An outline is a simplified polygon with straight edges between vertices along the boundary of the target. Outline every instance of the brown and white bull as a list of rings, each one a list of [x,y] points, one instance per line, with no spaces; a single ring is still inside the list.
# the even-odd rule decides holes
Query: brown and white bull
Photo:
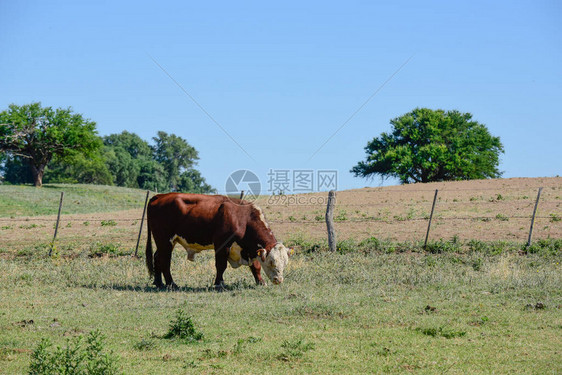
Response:
[[[159,288],[164,288],[162,273],[168,288],[178,288],[172,278],[170,270],[172,250],[177,242],[188,251],[188,259],[193,261],[195,254],[203,250],[214,249],[216,270],[215,287],[224,285],[223,275],[228,263],[235,268],[248,264],[257,284],[265,284],[260,273],[262,267],[273,284],[283,283],[283,275],[291,250],[277,242],[260,208],[249,202],[218,195],[209,195],[178,193],[157,194],[150,200],[147,210],[148,234],[146,250],[146,264],[150,275],[154,277],[154,284]],[[157,249],[153,257],[151,235],[153,236]]]

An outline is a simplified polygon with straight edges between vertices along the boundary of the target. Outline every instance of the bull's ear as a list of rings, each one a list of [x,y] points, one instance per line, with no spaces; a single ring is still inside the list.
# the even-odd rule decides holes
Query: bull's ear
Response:
[[[262,248],[261,248],[257,250],[257,255],[261,258],[262,262],[265,262],[266,258],[266,250]]]
[[[289,257],[293,255],[294,255],[295,251],[294,252],[294,248],[291,247],[291,249],[290,247],[287,253]]]

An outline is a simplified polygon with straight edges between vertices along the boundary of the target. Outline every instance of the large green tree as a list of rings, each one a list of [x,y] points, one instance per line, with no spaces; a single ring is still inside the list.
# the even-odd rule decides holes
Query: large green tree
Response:
[[[153,139],[155,143],[154,150],[155,160],[159,162],[164,168],[169,185],[169,189],[178,192],[182,173],[192,168],[198,159],[198,154],[197,150],[181,137],[161,131]]]
[[[45,171],[44,182],[49,183],[83,183],[88,184],[113,185],[113,177],[106,163],[105,156],[101,151],[92,154],[87,157],[83,154],[79,153],[62,158],[62,157],[55,156],[48,165]]]
[[[212,188],[212,186],[206,183],[206,181],[199,171],[195,169],[191,168],[181,173],[178,187],[178,191],[186,192],[203,194],[212,193],[216,193],[216,189]]]
[[[2,177],[4,181],[13,184],[24,184],[33,182],[33,178],[30,166],[27,160],[18,156],[4,154],[5,156],[5,161],[1,168],[3,176]]]
[[[412,111],[390,121],[393,130],[389,133],[384,133],[368,142],[365,150],[367,155],[365,161],[361,161],[350,170],[355,176],[368,177],[379,175],[383,178],[396,177],[403,183],[477,179],[496,178],[501,176],[499,169],[499,156],[504,150],[499,138],[491,135],[485,125],[472,120],[472,114],[455,111],[432,110],[425,108],[417,108]]]
[[[5,152],[12,157],[19,158],[30,165],[34,186],[41,186],[46,165],[56,156],[66,157],[73,153],[82,153],[88,155],[98,150],[102,145],[101,140],[97,135],[95,122],[85,119],[81,114],[73,113],[71,108],[63,108],[53,109],[49,107],[43,107],[38,102],[20,106],[13,104],[6,110],[0,113],[0,151]]]
[[[154,150],[147,142],[134,133],[123,131],[122,133],[114,134],[104,137],[104,150],[106,157],[106,162],[113,175],[115,185],[161,191],[165,191],[169,188],[166,179],[166,174],[163,168],[154,158]]]
[[[114,178],[113,182],[120,186],[137,187],[164,192],[169,191],[178,191],[200,193],[207,193],[214,192],[213,188],[207,184],[199,171],[194,168],[198,157],[197,151],[184,139],[178,136],[161,131],[153,139],[156,145],[152,146],[135,134],[125,131],[119,134],[114,134],[104,137],[104,151],[107,165]]]

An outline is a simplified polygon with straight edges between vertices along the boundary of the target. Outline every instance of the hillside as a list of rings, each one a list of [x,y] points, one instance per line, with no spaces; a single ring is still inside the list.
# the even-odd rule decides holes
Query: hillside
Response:
[[[523,241],[527,239],[531,218],[539,187],[544,187],[538,207],[534,238],[562,238],[562,177],[549,178],[521,178],[430,183],[359,189],[337,192],[335,216],[338,239],[374,237],[401,241],[419,241],[424,239],[435,191],[439,190],[430,239],[449,239],[455,236],[462,239]],[[326,231],[324,221],[326,193],[314,193],[292,197],[261,197],[258,201],[276,232],[283,238],[295,235],[323,239]],[[322,204],[309,204],[312,202],[322,202]]]
[[[0,217],[10,217],[33,216],[57,214],[61,191],[64,192],[63,214],[85,213],[115,211],[141,207],[144,201],[146,192],[141,190],[114,186],[76,184],[45,184],[40,188],[36,188],[30,185],[0,185]]]
[[[453,239],[465,240],[527,242],[531,218],[539,187],[544,187],[539,204],[533,239],[562,238],[562,177],[550,178],[521,178],[435,183],[357,189],[337,192],[335,216],[338,240],[376,238],[384,240],[417,242],[424,240],[435,190],[439,190],[430,236],[430,240]],[[65,192],[63,211],[58,239],[61,244],[72,248],[88,246],[91,241],[117,243],[129,249],[135,246],[146,192],[142,190],[90,185],[48,185],[40,189],[27,186],[0,186],[0,234],[2,247],[19,247],[50,242],[52,237],[61,191]],[[327,192],[285,196],[261,196],[255,203],[261,207],[277,238],[282,241],[324,241],[326,236],[325,215]],[[140,243],[145,241],[145,229]]]

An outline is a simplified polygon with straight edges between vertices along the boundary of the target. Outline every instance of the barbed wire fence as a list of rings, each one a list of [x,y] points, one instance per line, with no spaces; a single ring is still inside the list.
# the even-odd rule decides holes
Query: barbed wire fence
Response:
[[[530,245],[535,234],[539,238],[562,238],[561,188],[520,188],[505,187],[447,190],[411,189],[407,191],[389,188],[373,188],[367,193],[363,192],[359,201],[347,192],[335,194],[331,214],[327,216],[328,192],[312,195],[261,196],[256,202],[264,211],[277,236],[283,238],[290,233],[299,232],[309,234],[313,237],[326,239],[329,232],[333,233],[333,237],[328,238],[330,249],[334,249],[337,234],[339,239],[369,237],[390,237],[394,234],[401,234],[402,238],[424,242],[445,239],[458,233],[465,233],[464,237],[478,239],[494,231],[493,238],[520,242]],[[20,215],[17,208],[5,209],[0,208],[0,249],[20,248],[33,244],[47,244],[51,254],[56,244],[61,244],[61,249],[88,248],[92,251],[103,244],[115,244],[135,254],[146,239],[145,207],[149,197],[157,193],[148,191],[144,193],[136,191],[132,198],[128,197],[116,202],[87,196],[60,194],[60,198],[53,194],[46,196],[29,197],[29,193],[10,192],[15,199],[21,193],[21,199],[36,201],[36,209],[31,216]]]

